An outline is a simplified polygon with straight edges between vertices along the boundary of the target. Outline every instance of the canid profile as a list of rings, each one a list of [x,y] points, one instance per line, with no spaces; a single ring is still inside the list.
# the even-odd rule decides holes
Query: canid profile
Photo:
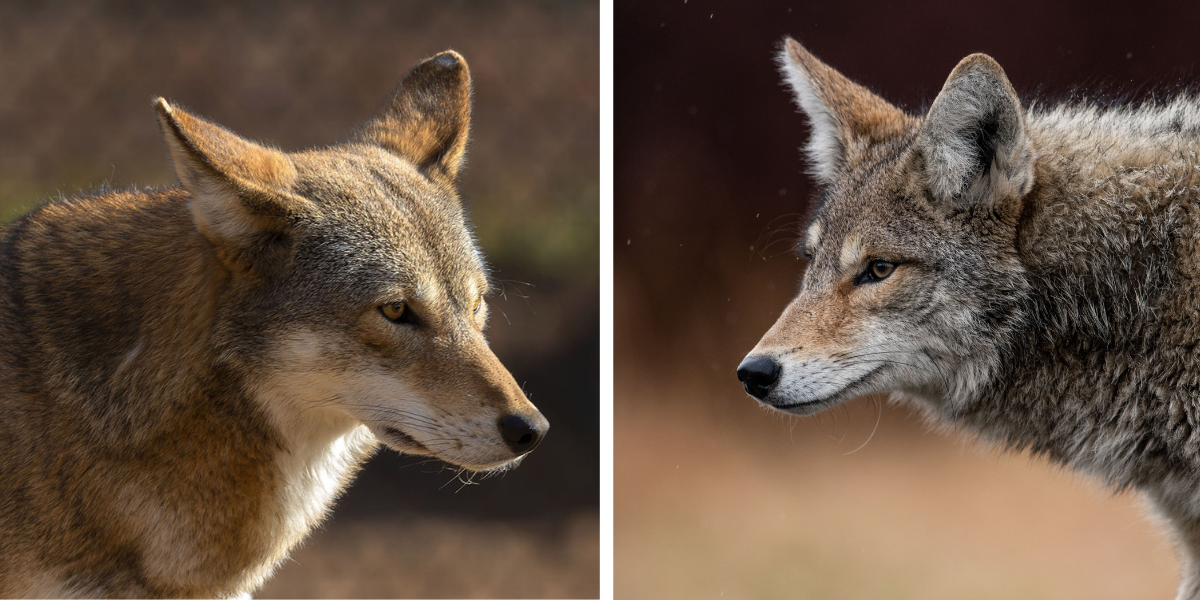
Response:
[[[333,499],[381,442],[399,452],[432,456],[469,470],[489,470],[512,465],[538,444],[549,426],[483,339],[489,283],[481,254],[465,221],[455,184],[468,139],[471,98],[469,70],[461,55],[447,51],[418,64],[372,117],[342,143],[291,154],[251,142],[160,99],[154,103],[182,187],[105,193],[43,204],[0,233],[0,596],[229,596],[250,594],[324,515]]]
[[[1179,598],[1200,598],[1200,160],[1200,98],[1187,94],[1135,106],[1111,107],[1088,101],[1024,108],[999,64],[980,53],[961,60],[924,116],[908,114],[842,76],[789,38],[779,54],[780,69],[813,129],[805,151],[822,192],[800,245],[809,260],[799,293],[739,367],[738,374],[748,393],[767,405],[796,414],[812,414],[866,393],[891,392],[922,407],[931,418],[1016,448],[1026,448],[1125,488],[1142,490],[1171,525],[1186,562]]]

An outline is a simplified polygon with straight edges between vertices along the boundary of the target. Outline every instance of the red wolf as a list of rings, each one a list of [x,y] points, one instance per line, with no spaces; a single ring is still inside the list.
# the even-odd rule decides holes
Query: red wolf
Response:
[[[382,443],[401,453],[428,455],[472,471],[512,467],[541,441],[549,425],[485,343],[487,270],[463,214],[455,183],[468,140],[471,88],[467,65],[460,55],[447,51],[417,65],[378,112],[342,143],[292,154],[251,142],[159,98],[154,104],[182,187],[105,193],[44,204],[3,230],[0,253],[0,490],[0,596],[237,596],[252,593],[320,519],[362,463]]]

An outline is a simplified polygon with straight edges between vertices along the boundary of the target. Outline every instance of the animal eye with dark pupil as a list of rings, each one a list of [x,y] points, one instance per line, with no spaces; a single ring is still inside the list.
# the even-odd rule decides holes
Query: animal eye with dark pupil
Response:
[[[867,269],[858,279],[855,283],[871,283],[881,281],[887,278],[894,272],[896,265],[890,262],[882,260],[875,260],[870,263]]]
[[[415,319],[411,312],[403,302],[395,302],[386,304],[380,307],[381,313],[389,320],[395,323],[415,324]]]

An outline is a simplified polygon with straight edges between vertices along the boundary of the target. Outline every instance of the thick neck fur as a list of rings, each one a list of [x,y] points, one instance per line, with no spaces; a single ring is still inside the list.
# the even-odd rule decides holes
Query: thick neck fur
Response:
[[[0,349],[0,383],[16,393],[0,398],[0,454],[11,460],[0,477],[0,525],[19,514],[22,523],[0,528],[41,539],[1,539],[0,594],[28,595],[32,576],[60,596],[75,593],[152,597],[240,595],[254,590],[303,536],[323,517],[331,501],[377,444],[361,425],[333,418],[310,418],[270,409],[271,397],[252,385],[250,374],[229,351],[221,326],[232,280],[192,221],[186,192],[176,190],[116,193],[44,205],[5,230],[1,272],[8,294],[0,299],[0,323],[7,345]],[[73,591],[71,581],[47,582],[44,560],[52,571],[87,574],[87,582],[106,582],[99,591]],[[62,498],[75,498],[80,507],[63,504]]]
[[[1107,478],[1115,486],[1151,486],[1181,474],[1200,475],[1200,360],[1196,355],[1195,304],[1200,293],[1196,203],[1200,200],[1196,152],[1200,123],[1200,101],[1183,98],[1162,106],[1105,111],[1085,106],[1031,111],[1029,131],[1038,154],[1034,188],[1025,199],[1018,231],[1018,248],[1029,288],[1018,292],[1024,299],[997,369],[975,399],[956,408],[954,417],[976,426],[987,436],[1038,452]]]

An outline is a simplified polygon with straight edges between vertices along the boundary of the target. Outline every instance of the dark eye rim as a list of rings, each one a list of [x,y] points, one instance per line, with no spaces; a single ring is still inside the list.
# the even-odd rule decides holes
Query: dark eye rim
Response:
[[[877,283],[887,279],[894,273],[899,263],[881,259],[874,259],[869,261],[865,270],[856,278],[855,283],[857,285]],[[881,277],[875,274],[875,265],[887,265],[887,274]]]
[[[390,322],[397,324],[416,326],[420,325],[420,321],[414,313],[411,307],[404,302],[390,302],[379,306],[378,309],[381,315]],[[402,307],[402,311],[398,319],[393,319],[387,315],[385,308],[390,306],[394,307],[398,306]]]

